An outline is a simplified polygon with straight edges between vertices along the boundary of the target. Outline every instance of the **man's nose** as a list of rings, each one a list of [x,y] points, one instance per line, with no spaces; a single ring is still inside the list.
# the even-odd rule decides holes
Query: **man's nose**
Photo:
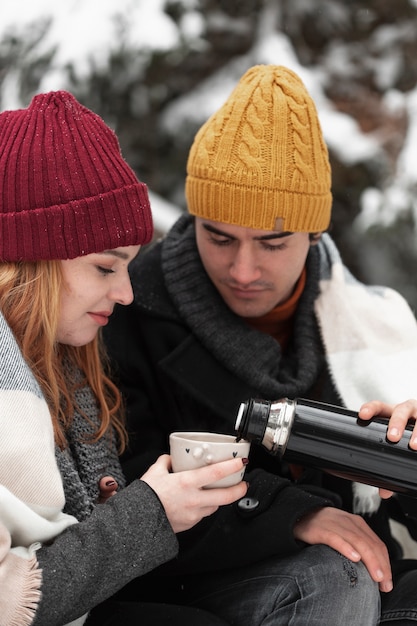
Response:
[[[230,276],[238,283],[242,285],[248,284],[260,278],[261,272],[255,254],[247,248],[244,247],[237,252],[233,260],[229,270],[230,272]]]

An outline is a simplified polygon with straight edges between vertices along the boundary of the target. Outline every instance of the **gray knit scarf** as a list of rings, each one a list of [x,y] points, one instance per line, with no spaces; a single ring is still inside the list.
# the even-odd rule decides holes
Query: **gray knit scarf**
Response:
[[[103,475],[113,476],[121,488],[125,486],[125,479],[118,458],[115,436],[110,442],[110,437],[103,438],[96,443],[88,443],[83,441],[93,433],[99,423],[97,403],[90,388],[86,386],[79,389],[76,393],[76,402],[82,412],[87,416],[88,420],[76,410],[72,425],[67,434],[68,448],[63,451],[57,448],[56,453],[57,462],[62,476],[66,501],[65,512],[74,516],[80,521],[86,519],[91,513],[99,496],[98,482]]]
[[[283,360],[279,344],[271,337],[252,328],[228,308],[208,277],[201,262],[195,240],[194,220],[188,214],[179,219],[162,244],[162,265],[167,289],[177,311],[199,340],[218,360],[266,398],[303,397],[316,381],[324,363],[324,359],[316,320],[314,314],[314,303],[318,290],[319,258],[315,248],[311,248],[307,264],[307,282],[299,304],[295,324],[292,348]]]

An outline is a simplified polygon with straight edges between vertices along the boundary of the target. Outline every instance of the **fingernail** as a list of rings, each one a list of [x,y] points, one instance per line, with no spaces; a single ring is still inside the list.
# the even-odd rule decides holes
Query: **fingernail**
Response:
[[[117,483],[113,480],[110,480],[105,483],[106,486],[116,486]]]
[[[377,581],[382,581],[384,576],[382,570],[377,570],[375,576]]]
[[[389,432],[390,436],[397,437],[399,434],[399,430],[397,428],[393,428],[389,430]]]
[[[242,458],[242,461],[243,465],[247,465],[249,463],[249,459],[247,458]]]

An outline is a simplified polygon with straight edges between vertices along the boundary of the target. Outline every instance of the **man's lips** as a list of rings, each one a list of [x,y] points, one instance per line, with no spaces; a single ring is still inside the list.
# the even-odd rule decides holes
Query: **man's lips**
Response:
[[[228,285],[229,290],[237,297],[242,298],[247,298],[247,299],[259,297],[259,295],[265,291],[265,288],[243,288],[235,286]]]

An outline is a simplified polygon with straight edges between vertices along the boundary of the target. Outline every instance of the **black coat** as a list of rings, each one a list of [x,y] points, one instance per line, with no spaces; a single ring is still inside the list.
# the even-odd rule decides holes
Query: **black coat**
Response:
[[[271,400],[283,397],[305,397],[333,404],[340,402],[327,371],[313,312],[313,304],[317,287],[314,247],[309,254],[306,292],[300,303],[295,326],[295,339],[285,356],[281,355],[279,347],[272,338],[250,328],[228,310],[210,282],[198,259],[192,227],[187,218],[181,218],[176,238],[158,244],[144,253],[133,263],[130,271],[136,300],[129,307],[118,307],[105,330],[105,338],[116,376],[125,398],[130,436],[130,445],[122,460],[128,481],[140,476],[160,454],[168,451],[168,437],[171,431],[198,430],[233,434],[238,407],[246,398],[259,397]],[[352,491],[350,482],[307,468],[296,485],[293,481],[287,464],[266,452],[261,446],[252,445],[246,478],[250,484],[249,495],[260,502],[253,511],[241,510],[237,504],[223,508],[180,537],[180,557],[174,564],[179,572],[208,571],[220,557],[224,567],[235,566],[236,548],[245,545],[240,564],[273,555],[287,555],[303,547],[293,537],[293,525],[306,513],[322,506],[340,506],[351,512]],[[386,505],[383,501],[378,512],[368,520],[395,556],[398,548],[390,536]],[[280,364],[278,373],[263,370],[262,358],[266,364],[269,350],[271,362]],[[178,240],[187,242],[176,251]],[[271,383],[274,375],[278,382]]]

